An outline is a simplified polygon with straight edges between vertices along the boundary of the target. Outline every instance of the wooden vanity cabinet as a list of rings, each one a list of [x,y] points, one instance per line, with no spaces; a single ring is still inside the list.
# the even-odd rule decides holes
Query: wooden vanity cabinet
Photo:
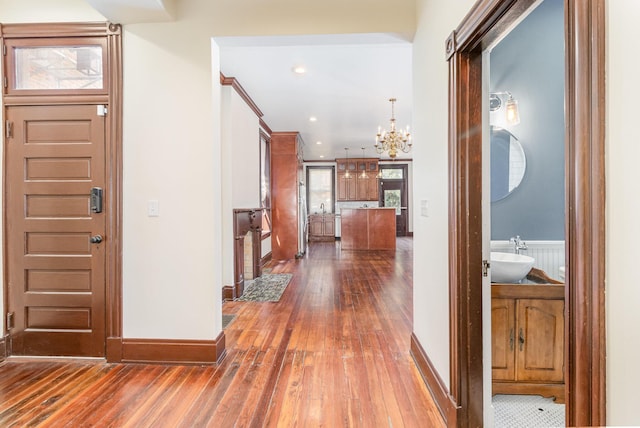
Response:
[[[313,214],[309,216],[309,230],[308,241],[331,241],[335,240],[335,214]]]
[[[510,394],[535,394],[547,397],[554,396],[559,403],[564,402],[564,285],[507,285],[497,284],[492,286],[492,364],[493,394],[501,393]]]

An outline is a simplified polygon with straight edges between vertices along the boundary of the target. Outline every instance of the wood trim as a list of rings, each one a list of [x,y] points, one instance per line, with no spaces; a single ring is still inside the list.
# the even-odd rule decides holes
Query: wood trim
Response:
[[[539,284],[532,285],[526,284],[491,284],[491,298],[519,299],[564,300],[566,286],[563,285]]]
[[[120,362],[126,363],[177,364],[220,364],[226,355],[225,342],[225,335],[222,331],[215,340],[183,340],[161,339],[124,339],[122,342],[122,357]]]
[[[231,86],[236,92],[247,104],[260,119],[264,115],[239,82],[236,78],[232,77],[227,77],[220,73],[220,84],[227,86]],[[271,133],[269,128],[269,133]]]
[[[230,285],[224,285],[222,289],[222,301],[231,301],[235,300],[236,296],[235,287]]]
[[[107,166],[109,189],[108,200],[112,202],[108,206],[107,219],[108,234],[110,238],[107,242],[106,279],[106,329],[107,343],[106,354],[107,362],[122,356],[121,349],[114,352],[113,348],[107,345],[115,340],[122,343],[122,266],[123,256],[122,252],[123,196],[123,67],[121,25],[109,24],[108,51],[110,63],[109,70],[110,74],[111,88],[109,95],[109,114],[110,119],[108,129]]]
[[[566,319],[566,374],[567,422],[569,426],[596,426],[606,424],[605,361],[605,309],[604,302],[605,238],[604,215],[605,198],[604,167],[604,136],[605,82],[604,78],[605,0],[565,0],[566,86],[566,144],[567,246],[569,271],[567,277],[565,315]],[[449,179],[450,213],[450,339],[451,394],[459,408],[456,426],[481,426],[483,422],[482,395],[482,364],[474,360],[482,358],[481,297],[480,270],[481,205],[478,199],[481,191],[474,182],[481,183],[481,166],[476,155],[481,142],[475,139],[482,126],[480,111],[482,65],[479,59],[483,47],[493,42],[528,9],[533,0],[479,0],[448,40],[446,46],[449,63],[449,125],[450,175]]]
[[[106,344],[106,358],[107,362],[112,363],[117,363],[122,361],[122,345],[123,341],[121,337],[107,337]]]
[[[450,118],[449,139],[449,207],[450,217],[449,238],[450,312],[451,370],[450,391],[458,407],[457,426],[483,426],[482,317],[482,242],[480,238],[482,229],[482,207],[481,203],[482,187],[482,144],[481,123],[482,101],[481,71],[482,63],[480,51],[456,52],[449,61]]]
[[[69,99],[70,95],[4,95],[4,106],[24,106],[47,105],[60,105],[69,104]],[[85,94],[81,95],[73,95],[73,102],[77,104],[102,104],[109,103],[110,98],[108,94]]]
[[[456,426],[457,409],[455,400],[453,399],[439,374],[418,340],[413,332],[411,336],[410,352],[417,366],[419,371],[431,394],[437,407],[445,422],[445,426],[452,427]]]
[[[270,138],[271,135],[273,131],[272,130],[262,118],[261,116],[259,119],[259,124],[260,126]]]
[[[567,319],[565,335],[569,344],[565,359],[567,389],[567,425],[572,426],[600,426],[606,424],[606,407],[605,268],[605,71],[605,0],[565,0],[565,7],[565,47],[567,68],[565,77],[566,133],[566,195],[568,264],[565,315]]]
[[[73,37],[98,36],[96,37],[115,35],[121,36],[121,25],[108,22],[89,22],[85,23],[48,23],[26,24],[2,24],[0,27],[0,37],[7,38],[39,38],[62,37]]]
[[[9,357],[8,346],[9,341],[7,335],[0,337],[0,362],[2,362],[8,355]]]
[[[260,259],[260,262],[261,270],[269,263],[271,262],[272,258],[272,252],[270,252]]]
[[[535,390],[535,394],[548,398],[554,398],[554,403],[559,404],[565,403],[565,388],[564,384],[539,383],[503,382],[493,382],[492,387],[493,394],[531,395],[533,390]]]

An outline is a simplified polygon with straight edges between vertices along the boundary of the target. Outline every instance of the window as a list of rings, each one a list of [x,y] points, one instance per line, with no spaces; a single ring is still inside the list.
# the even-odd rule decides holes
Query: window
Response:
[[[38,39],[7,39],[8,93],[35,94],[76,94],[80,93],[103,94],[108,93],[108,80],[105,73],[106,67],[106,43],[104,39],[86,38],[49,39],[45,41]]]
[[[381,172],[381,178],[384,179],[403,179],[403,173],[404,169],[400,168],[382,168],[382,166],[380,170]]]
[[[335,180],[334,175],[335,171],[333,166],[309,166],[307,169],[307,205],[309,213],[334,213],[335,188]]]
[[[270,140],[268,135],[261,131],[259,139],[260,141],[259,147],[260,151],[260,200],[261,208],[264,208],[262,226],[263,234],[271,232],[270,188]]]

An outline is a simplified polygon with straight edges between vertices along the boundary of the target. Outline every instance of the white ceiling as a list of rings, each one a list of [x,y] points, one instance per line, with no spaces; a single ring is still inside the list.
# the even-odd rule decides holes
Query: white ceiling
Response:
[[[377,155],[373,147],[378,126],[388,129],[391,112],[390,97],[396,97],[395,114],[399,128],[412,124],[412,81],[411,44],[400,35],[384,34],[360,34],[354,35],[254,37],[224,37],[214,39],[220,47],[221,72],[227,77],[235,77],[264,114],[263,119],[273,131],[299,131],[305,144],[304,149],[304,160],[332,160],[338,157],[345,157],[345,147],[349,148],[349,157],[362,157],[361,147],[365,147],[364,156],[388,158],[387,154]],[[297,75],[291,70],[296,66],[304,66],[307,71],[304,75]],[[411,153],[403,154],[397,158],[411,158]],[[310,122],[310,116],[317,117],[317,122]]]

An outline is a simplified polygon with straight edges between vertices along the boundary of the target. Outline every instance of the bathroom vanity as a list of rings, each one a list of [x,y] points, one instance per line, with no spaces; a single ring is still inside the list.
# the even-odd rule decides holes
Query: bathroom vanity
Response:
[[[564,391],[564,284],[492,284],[491,288],[492,357],[493,394],[532,394],[556,398],[556,403],[564,403],[565,396]]]

